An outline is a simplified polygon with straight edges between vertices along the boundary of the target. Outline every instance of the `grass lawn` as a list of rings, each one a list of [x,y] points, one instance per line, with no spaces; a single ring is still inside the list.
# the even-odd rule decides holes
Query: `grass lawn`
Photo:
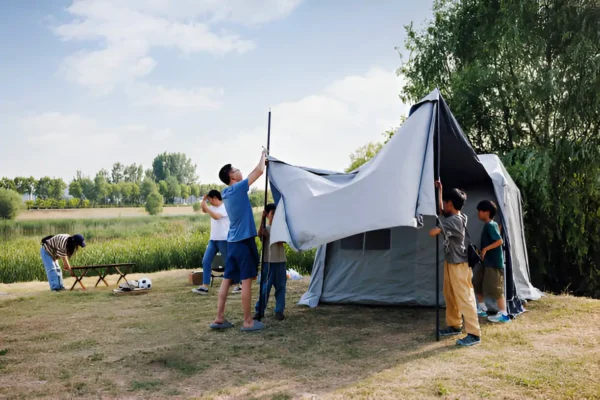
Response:
[[[0,398],[13,399],[40,398],[113,398],[142,399],[152,398],[277,399],[309,398],[496,399],[596,399],[600,398],[600,301],[566,296],[550,296],[527,305],[529,311],[510,324],[499,326],[483,322],[483,344],[470,348],[456,348],[455,338],[434,342],[434,309],[345,306],[322,306],[310,309],[294,305],[307,287],[308,279],[289,282],[285,322],[274,321],[271,303],[266,317],[267,331],[251,333],[240,333],[241,312],[239,295],[230,297],[228,319],[236,324],[236,328],[225,332],[212,332],[208,327],[216,312],[216,290],[206,297],[191,294],[186,271],[171,271],[150,274],[155,287],[147,295],[114,297],[109,292],[115,287],[59,293],[50,293],[46,282],[0,285]],[[117,278],[109,277],[109,283],[114,284]]]

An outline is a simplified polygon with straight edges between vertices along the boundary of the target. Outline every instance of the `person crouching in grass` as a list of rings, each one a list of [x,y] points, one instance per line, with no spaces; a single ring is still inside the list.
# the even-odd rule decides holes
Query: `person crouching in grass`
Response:
[[[57,260],[62,260],[64,270],[70,271],[71,267],[69,260],[76,252],[79,248],[87,247],[83,236],[79,234],[71,236],[67,234],[59,234],[52,236],[47,236],[42,239],[40,252],[42,261],[44,266],[50,287],[51,291],[60,291],[65,290],[63,282],[62,271]]]
[[[479,203],[477,207],[479,219],[485,223],[481,236],[481,257],[483,264],[474,278],[475,291],[477,296],[480,310],[479,309],[478,314],[483,316],[483,312],[487,311],[484,300],[485,296],[496,300],[500,311],[495,315],[489,316],[488,320],[495,323],[503,323],[510,322],[507,311],[506,302],[504,294],[504,257],[502,249],[503,240],[501,236],[498,224],[493,220],[497,212],[497,207],[493,201],[485,200]]]
[[[468,264],[468,259],[465,241],[465,234],[467,222],[467,216],[461,212],[467,197],[464,192],[456,188],[447,193],[442,197],[442,183],[436,180],[435,184],[439,191],[439,212],[444,215],[445,219],[441,226],[434,228],[429,232],[430,236],[434,237],[442,233],[444,237],[444,251],[445,255],[443,291],[446,304],[446,318],[447,328],[440,330],[440,336],[461,335],[463,318],[467,334],[464,338],[458,340],[456,345],[465,346],[471,346],[481,343],[481,332],[476,307],[475,296],[472,283],[472,271]]]
[[[265,248],[264,253],[265,257],[263,261],[263,272],[266,276],[265,284],[262,289],[261,294],[263,297],[263,307],[261,311],[260,307],[260,297],[255,306],[255,314],[254,319],[260,319],[264,314],[271,289],[274,285],[276,302],[275,307],[275,318],[280,321],[284,319],[285,302],[287,277],[285,248],[282,242],[272,244],[270,241],[270,235],[273,218],[276,208],[276,204],[270,203],[266,207],[263,213],[263,221],[265,217],[268,222],[264,227],[261,224],[258,234]]]

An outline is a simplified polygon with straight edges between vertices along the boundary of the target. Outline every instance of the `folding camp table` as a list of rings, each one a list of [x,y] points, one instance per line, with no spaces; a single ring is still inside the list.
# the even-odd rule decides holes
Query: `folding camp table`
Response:
[[[116,284],[118,285],[121,279],[128,283],[126,275],[131,272],[132,267],[136,264],[133,263],[120,263],[116,264],[97,265],[83,266],[73,266],[70,273],[75,279],[75,281],[70,289],[72,291],[78,282],[84,291],[86,289],[81,280],[87,275],[88,271],[92,270],[96,271],[98,275],[98,279],[94,287],[97,287],[100,282],[104,282],[107,287],[109,286],[104,278],[108,275],[111,269],[113,269],[120,276]],[[79,274],[75,273],[79,271]]]

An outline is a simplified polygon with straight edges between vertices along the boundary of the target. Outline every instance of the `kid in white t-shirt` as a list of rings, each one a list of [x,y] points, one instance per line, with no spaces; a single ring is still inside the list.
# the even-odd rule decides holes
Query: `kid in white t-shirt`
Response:
[[[214,258],[219,251],[225,260],[227,253],[227,239],[230,223],[225,206],[222,200],[221,193],[216,190],[211,190],[208,194],[204,196],[201,205],[202,211],[211,216],[211,225],[210,238],[202,261],[203,269],[203,284],[192,290],[193,293],[204,295],[208,294],[211,275],[211,268]],[[241,289],[239,284],[234,288],[233,293],[240,293]],[[210,203],[210,206],[206,203]]]

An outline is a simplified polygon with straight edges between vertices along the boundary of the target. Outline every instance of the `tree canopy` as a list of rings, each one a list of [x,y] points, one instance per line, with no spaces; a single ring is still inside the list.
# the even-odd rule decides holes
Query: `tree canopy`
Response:
[[[169,153],[165,152],[155,157],[152,164],[154,177],[156,182],[165,181],[171,176],[175,177],[180,184],[191,184],[197,182],[196,170],[197,166],[183,153]]]

